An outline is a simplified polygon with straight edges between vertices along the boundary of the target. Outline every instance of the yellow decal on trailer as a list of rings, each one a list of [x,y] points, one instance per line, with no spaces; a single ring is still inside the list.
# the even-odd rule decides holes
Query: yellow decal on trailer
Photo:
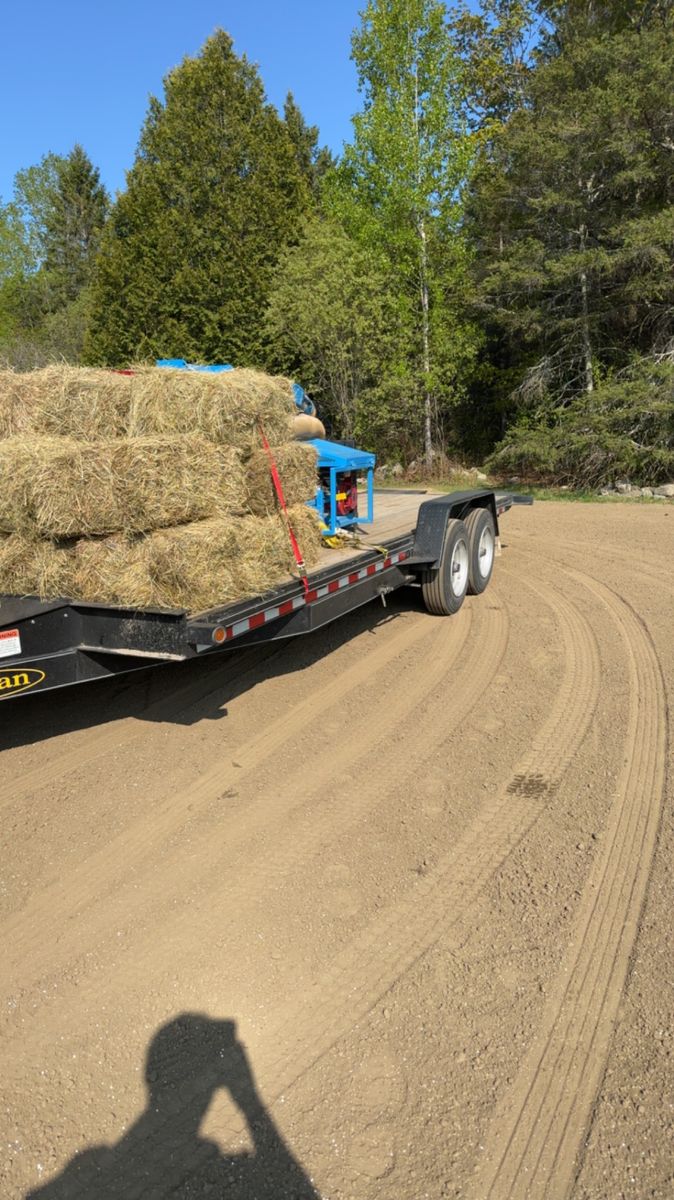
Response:
[[[45,678],[45,672],[34,668],[0,671],[0,700],[29,689],[41,683]]]

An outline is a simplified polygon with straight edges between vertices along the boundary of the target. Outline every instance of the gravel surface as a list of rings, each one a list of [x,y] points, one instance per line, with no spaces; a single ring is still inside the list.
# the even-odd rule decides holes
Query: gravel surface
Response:
[[[674,505],[542,504],[503,517],[503,548],[490,589],[449,619],[427,616],[415,590],[367,608],[306,639],[20,700],[0,708],[2,857],[0,895],[3,953],[0,1019],[3,1071],[1,1190],[2,1197],[159,1198],[381,1200],[548,1198],[607,1200],[674,1196],[674,830],[667,716],[674,685]]]

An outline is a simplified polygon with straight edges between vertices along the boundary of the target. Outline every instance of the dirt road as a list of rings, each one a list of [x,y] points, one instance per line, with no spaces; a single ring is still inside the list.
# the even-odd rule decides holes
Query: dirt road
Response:
[[[674,1193],[674,881],[673,760],[666,733],[674,686],[674,504],[655,506],[548,504],[514,511],[503,520],[504,552],[489,590],[450,620],[425,615],[415,592],[367,609],[299,643],[234,652],[231,659],[176,667],[0,705],[2,860],[0,915],[2,934],[2,1197],[88,1197],[327,1198],[338,1200],[670,1198]]]

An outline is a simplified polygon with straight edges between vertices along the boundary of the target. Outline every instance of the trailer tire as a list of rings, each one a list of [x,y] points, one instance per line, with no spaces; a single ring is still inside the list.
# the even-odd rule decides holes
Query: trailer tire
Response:
[[[469,565],[468,593],[475,595],[485,591],[490,581],[494,565],[496,538],[493,516],[489,509],[479,507],[471,510],[464,521],[468,531],[470,556]]]
[[[442,551],[437,568],[421,571],[421,585],[424,602],[427,610],[434,615],[452,615],[458,611],[463,603],[467,591],[470,565],[470,540],[468,531],[463,521],[450,519],[447,524]]]

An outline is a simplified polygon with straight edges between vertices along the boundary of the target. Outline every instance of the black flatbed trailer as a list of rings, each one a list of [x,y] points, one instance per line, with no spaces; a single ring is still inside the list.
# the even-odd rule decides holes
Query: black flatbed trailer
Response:
[[[383,490],[379,502],[385,514],[362,534],[368,544],[357,550],[324,550],[319,567],[308,576],[308,590],[296,577],[266,594],[192,615],[184,610],[135,609],[99,604],[85,604],[66,599],[43,601],[33,597],[0,596],[0,700],[107,677],[163,663],[188,660],[226,651],[229,647],[298,636],[316,630],[376,598],[386,596],[405,584],[421,583],[428,608],[433,612],[450,613],[459,608],[466,590],[483,591],[481,584],[454,592],[454,580],[461,584],[465,548],[477,556],[476,530],[488,542],[488,527],[493,528],[494,552],[498,543],[499,517],[521,498],[485,489],[431,496],[422,492]]]

